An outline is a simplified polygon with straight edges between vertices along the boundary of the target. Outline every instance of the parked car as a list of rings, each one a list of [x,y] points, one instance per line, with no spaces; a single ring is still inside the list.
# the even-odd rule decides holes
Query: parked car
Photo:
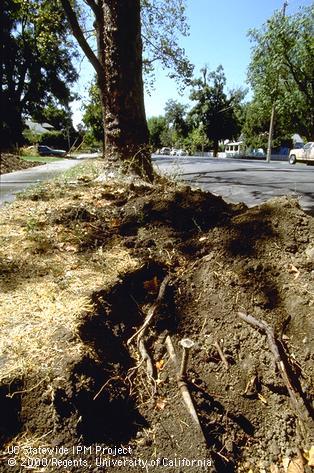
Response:
[[[178,155],[176,156],[186,156],[189,154],[184,150],[182,149],[178,149],[176,154]]]
[[[249,154],[250,156],[255,157],[266,157],[266,154],[262,148],[254,148]]]
[[[289,156],[289,160],[290,164],[294,165],[297,162],[303,162],[309,164],[314,164],[314,142],[307,142],[309,143],[305,144],[303,148],[295,148],[290,151]]]
[[[38,152],[40,156],[50,156],[61,157],[65,157],[67,153],[65,150],[55,149],[52,148],[45,145],[38,145]]]
[[[164,147],[160,149],[160,153],[158,154],[163,155],[170,155],[171,151],[171,148],[167,147]]]

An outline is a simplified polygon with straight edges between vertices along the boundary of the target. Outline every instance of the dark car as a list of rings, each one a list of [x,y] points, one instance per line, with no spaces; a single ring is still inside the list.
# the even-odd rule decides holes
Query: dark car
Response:
[[[67,153],[65,150],[54,149],[45,145],[38,145],[38,152],[40,156],[50,156],[61,157],[65,157]]]

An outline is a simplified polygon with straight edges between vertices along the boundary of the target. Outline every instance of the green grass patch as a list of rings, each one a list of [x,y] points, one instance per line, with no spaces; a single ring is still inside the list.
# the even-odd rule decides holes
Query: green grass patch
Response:
[[[44,163],[42,164],[58,161],[63,161],[63,158],[53,157],[48,157],[40,156],[31,155],[27,156],[21,156],[20,158],[25,161],[29,161],[33,162]]]
[[[92,180],[96,178],[100,175],[103,170],[104,166],[104,160],[86,160],[71,168],[67,170],[63,173],[55,178],[55,181],[62,182],[66,182],[70,181],[83,179]]]

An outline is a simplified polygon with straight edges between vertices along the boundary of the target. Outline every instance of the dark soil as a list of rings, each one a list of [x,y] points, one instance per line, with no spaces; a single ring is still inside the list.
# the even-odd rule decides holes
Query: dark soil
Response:
[[[72,228],[79,225],[85,228],[84,237],[80,239],[79,251],[91,256],[97,249],[121,244],[141,262],[139,269],[121,276],[109,285],[90,294],[94,309],[93,313],[82,314],[79,333],[86,347],[85,354],[79,362],[64,357],[64,364],[52,385],[53,397],[47,398],[47,386],[44,381],[35,389],[29,390],[39,382],[33,379],[13,380],[17,385],[23,381],[23,393],[7,398],[7,386],[2,386],[0,393],[1,410],[7,412],[0,422],[0,435],[5,449],[26,432],[40,439],[49,431],[49,443],[45,437],[37,443],[55,448],[53,456],[64,462],[69,459],[86,463],[43,464],[36,471],[60,472],[143,471],[195,472],[202,471],[233,472],[283,472],[296,463],[304,471],[310,471],[307,454],[313,444],[313,397],[314,231],[314,219],[303,212],[295,200],[281,197],[249,210],[245,205],[230,205],[211,194],[167,183],[152,187],[144,184],[105,184],[97,184],[97,202],[93,205],[75,201],[60,212],[51,207],[50,224]],[[182,351],[178,343],[184,337],[195,342],[188,365],[187,382],[202,428],[202,433],[195,427],[178,390],[175,372],[167,353],[164,338],[171,336],[179,359]],[[267,323],[273,330],[294,391],[302,401],[303,427],[278,370],[265,335],[239,319],[239,310]],[[136,343],[127,344],[128,340],[141,326],[149,310],[156,300],[161,282],[168,273],[170,280],[164,298],[144,337],[146,346],[154,365],[154,380],[149,377],[137,351]],[[223,363],[214,342],[219,342],[228,366]],[[138,458],[151,463],[150,467],[134,463]],[[0,471],[25,471],[5,466]],[[60,447],[68,447],[71,453],[63,454]],[[84,451],[72,450],[73,446],[80,446]],[[32,458],[46,456],[39,453]]]
[[[20,157],[14,154],[0,153],[0,175],[3,174],[9,173],[37,166],[41,163],[37,163],[28,161],[21,160]]]

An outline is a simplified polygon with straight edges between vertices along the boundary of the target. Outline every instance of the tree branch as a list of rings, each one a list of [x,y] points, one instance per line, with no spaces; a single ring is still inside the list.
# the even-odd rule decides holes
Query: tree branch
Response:
[[[299,90],[306,96],[310,102],[312,98],[307,89],[307,84],[309,83],[306,79],[302,80],[298,75],[297,69],[294,66],[288,55],[286,49],[284,53],[284,58],[293,78]]]
[[[73,34],[84,53],[94,68],[98,77],[99,81],[103,82],[104,78],[104,72],[101,64],[97,57],[94,53],[92,49],[89,45],[86,39],[78,22],[77,16],[70,3],[69,0],[61,0],[62,5],[72,30]],[[93,3],[92,0],[88,0]]]
[[[97,22],[98,20],[99,22],[99,18],[101,14],[101,9],[97,2],[94,0],[85,0],[85,3],[90,6],[95,16]]]
[[[26,60],[22,65],[20,70],[20,74],[19,81],[17,86],[16,93],[19,99],[20,100],[21,100],[21,96],[23,92],[23,90],[25,83],[25,79],[27,71],[27,65]]]

